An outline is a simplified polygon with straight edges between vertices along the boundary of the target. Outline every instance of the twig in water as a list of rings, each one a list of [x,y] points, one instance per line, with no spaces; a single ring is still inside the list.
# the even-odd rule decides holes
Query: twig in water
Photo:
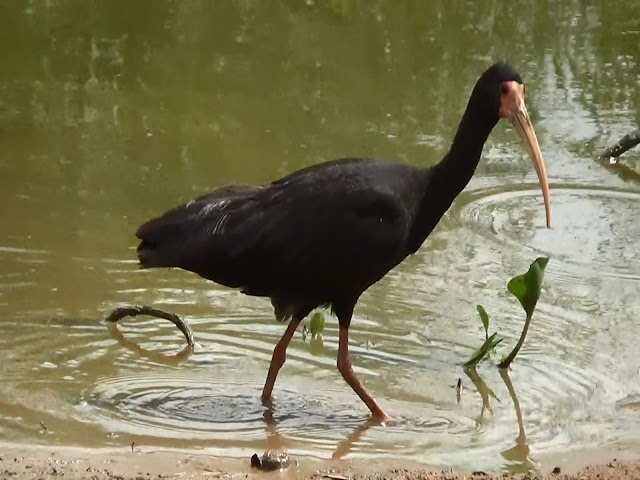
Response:
[[[600,158],[603,160],[608,160],[619,156],[640,143],[640,129],[636,129],[621,138],[617,143],[612,146],[608,148],[601,154]]]
[[[154,317],[168,320],[174,324],[184,335],[189,346],[193,349],[195,344],[192,331],[185,321],[178,315],[147,306],[129,306],[127,307],[121,307],[114,309],[112,313],[105,319],[106,322],[115,323],[121,319],[128,316],[148,315]]]
[[[350,477],[349,477],[342,475],[327,473],[323,473],[320,475],[324,478],[327,478],[333,480],[350,480]]]

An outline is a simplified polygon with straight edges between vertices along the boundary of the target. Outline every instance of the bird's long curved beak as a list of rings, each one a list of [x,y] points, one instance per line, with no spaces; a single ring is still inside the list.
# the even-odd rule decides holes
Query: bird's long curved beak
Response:
[[[550,229],[551,221],[551,214],[549,190],[545,167],[540,150],[536,135],[524,102],[524,86],[518,82],[513,81],[509,82],[505,82],[501,102],[500,115],[510,119],[519,135],[525,142],[535,168],[539,181],[544,201],[546,217],[546,226]]]

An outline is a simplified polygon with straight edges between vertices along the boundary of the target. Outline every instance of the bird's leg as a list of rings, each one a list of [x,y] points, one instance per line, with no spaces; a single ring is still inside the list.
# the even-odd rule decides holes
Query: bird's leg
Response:
[[[367,406],[370,410],[373,418],[382,422],[388,421],[389,417],[382,408],[368,392],[358,379],[352,368],[348,353],[348,327],[340,326],[339,333],[339,342],[337,363],[337,367],[344,379]]]
[[[290,322],[281,338],[274,348],[272,357],[267,377],[264,386],[261,398],[263,402],[268,402],[271,398],[272,391],[279,371],[286,359],[286,350],[299,324],[301,319],[295,316],[294,316]]]

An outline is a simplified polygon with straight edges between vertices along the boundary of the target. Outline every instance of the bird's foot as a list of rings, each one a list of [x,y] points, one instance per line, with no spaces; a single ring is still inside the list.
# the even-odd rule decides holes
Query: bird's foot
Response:
[[[263,391],[261,395],[261,400],[263,405],[271,408],[272,406],[272,399],[271,392],[267,392]]]
[[[383,425],[387,423],[391,420],[391,418],[382,408],[377,405],[376,404],[377,408],[376,409],[371,411],[372,417],[371,417],[373,421],[378,422]]]

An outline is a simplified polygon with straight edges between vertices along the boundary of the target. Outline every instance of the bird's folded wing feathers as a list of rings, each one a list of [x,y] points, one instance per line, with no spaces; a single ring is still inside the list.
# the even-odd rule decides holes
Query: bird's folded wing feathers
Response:
[[[312,275],[347,274],[350,270],[369,265],[382,257],[389,258],[405,241],[408,228],[408,219],[392,194],[374,189],[335,189],[325,193],[311,189],[293,193],[286,188],[267,188],[244,198],[237,197],[226,202],[217,202],[203,205],[198,212],[193,214],[199,226],[190,229],[192,233],[185,246],[187,255],[202,258],[208,257],[210,265],[228,269],[224,277],[234,277],[233,284],[260,283],[269,278],[295,279],[305,274]]]

